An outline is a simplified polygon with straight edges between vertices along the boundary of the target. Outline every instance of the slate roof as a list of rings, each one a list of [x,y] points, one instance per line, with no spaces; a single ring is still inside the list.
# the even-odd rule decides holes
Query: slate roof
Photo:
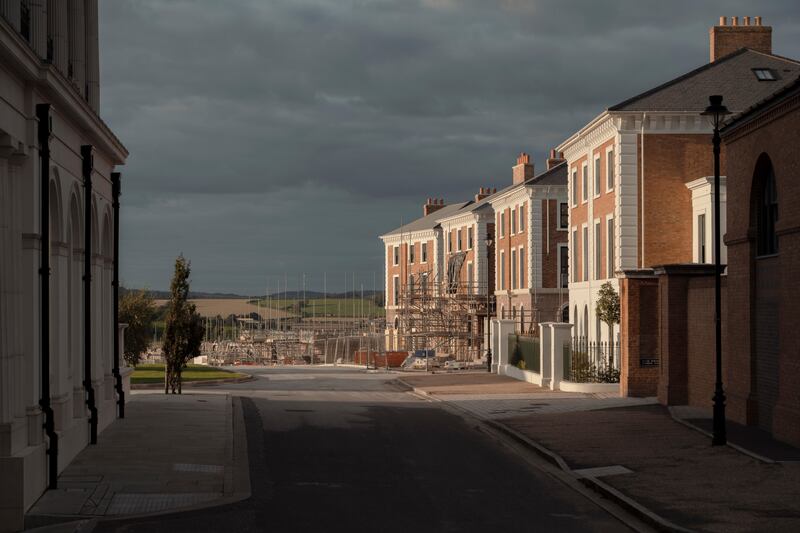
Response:
[[[566,162],[562,162],[554,167],[535,176],[522,183],[510,185],[493,194],[488,196],[477,202],[471,201],[448,205],[443,208],[395,229],[382,235],[384,237],[404,233],[408,233],[433,229],[438,225],[440,220],[478,210],[488,205],[494,199],[506,192],[517,187],[536,185],[566,185],[568,177],[567,166]]]
[[[438,224],[437,220],[453,214],[473,202],[462,202],[448,205],[426,216],[421,217],[409,223],[399,227],[382,235],[384,237],[404,233],[409,233],[434,229]]]
[[[787,58],[743,48],[716,61],[704,65],[679,77],[610,107],[608,111],[661,112],[702,112],[708,105],[708,95],[719,94],[724,96],[723,104],[732,112],[739,113],[768,97],[794,81],[800,74],[800,62]],[[772,69],[777,79],[774,81],[759,81],[752,70],[758,68]]]
[[[732,131],[742,124],[748,122],[752,117],[760,115],[762,111],[767,111],[775,106],[780,104],[787,99],[792,97],[800,92],[800,75],[792,82],[783,86],[772,94],[739,113],[728,118],[721,130],[723,135]]]

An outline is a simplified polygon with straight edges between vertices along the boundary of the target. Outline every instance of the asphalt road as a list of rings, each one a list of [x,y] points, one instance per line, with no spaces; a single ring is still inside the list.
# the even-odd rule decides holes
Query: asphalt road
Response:
[[[369,374],[359,370],[296,368],[249,370],[260,377],[257,381],[228,386],[227,390],[242,397],[247,433],[252,497],[235,504],[149,518],[99,523],[94,531],[165,532],[232,531],[307,532],[401,532],[622,531],[628,529],[588,499],[522,460],[519,456],[477,428],[475,424],[432,403],[414,397],[397,386],[388,374]]]

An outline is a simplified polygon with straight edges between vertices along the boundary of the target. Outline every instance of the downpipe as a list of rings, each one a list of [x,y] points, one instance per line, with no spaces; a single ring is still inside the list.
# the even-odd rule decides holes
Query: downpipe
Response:
[[[38,121],[37,133],[39,144],[40,166],[40,267],[39,271],[41,286],[40,318],[41,324],[41,397],[39,403],[45,418],[43,427],[48,440],[48,447],[46,453],[48,457],[48,489],[56,489],[58,476],[58,443],[59,437],[54,427],[54,415],[50,399],[50,277],[50,244],[51,240],[49,215],[50,211],[50,149],[49,145],[51,132],[50,104],[36,104],[36,113]]]
[[[113,322],[114,326],[113,337],[113,366],[112,373],[115,379],[115,387],[117,395],[118,415],[121,420],[125,415],[125,396],[120,369],[119,317],[119,203],[119,199],[121,192],[121,175],[118,171],[111,174],[112,188],[112,197],[114,237],[113,252],[113,279],[112,283],[113,295]]]
[[[86,394],[86,404],[90,414],[89,420],[90,428],[90,444],[97,444],[98,415],[95,400],[95,393],[92,383],[92,360],[91,353],[92,345],[91,340],[92,328],[91,323],[92,239],[92,182],[93,158],[91,145],[81,145],[82,169],[84,184],[84,319],[84,387]]]

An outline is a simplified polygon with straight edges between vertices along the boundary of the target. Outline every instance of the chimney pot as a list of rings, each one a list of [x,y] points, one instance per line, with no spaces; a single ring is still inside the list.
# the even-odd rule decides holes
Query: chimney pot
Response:
[[[741,18],[741,25],[738,17],[731,17],[730,24],[726,26],[726,17],[720,17],[721,25],[711,27],[709,31],[710,57],[711,63],[740,49],[745,48],[772,55],[772,27],[761,25],[761,17],[747,17]]]
[[[719,22],[719,26],[727,26],[727,17],[723,16],[720,16]]]

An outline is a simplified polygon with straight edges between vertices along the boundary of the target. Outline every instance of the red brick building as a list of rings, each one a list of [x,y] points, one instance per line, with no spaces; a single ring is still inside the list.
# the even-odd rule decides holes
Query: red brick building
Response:
[[[521,154],[512,170],[512,185],[491,196],[488,200],[494,212],[495,224],[495,294],[498,318],[518,320],[520,332],[535,332],[539,322],[560,321],[566,317],[568,296],[567,286],[568,258],[567,239],[567,167],[559,153],[552,151],[547,163],[547,170],[537,175],[528,154]]]
[[[727,377],[728,416],[737,421],[758,426],[795,445],[800,445],[800,334],[796,319],[800,313],[800,202],[800,79],[794,74],[786,77],[795,82],[736,118],[723,129],[723,140],[727,149],[728,199],[728,226],[725,241],[728,247],[727,319],[728,323]]]
[[[712,263],[712,189],[713,162],[710,147],[711,127],[702,114],[711,94],[723,94],[726,107],[738,114],[767,97],[800,72],[799,62],[772,54],[771,27],[761,25],[760,17],[728,21],[724,16],[710,31],[710,63],[609,108],[560,145],[569,164],[570,292],[571,318],[576,334],[592,341],[614,340],[615,332],[607,330],[595,315],[596,292],[608,281],[621,293],[621,316],[619,336],[621,348],[621,381],[623,394],[654,395],[660,377],[659,363],[660,345],[658,315],[653,309],[658,295],[654,267],[667,264]],[[722,180],[721,201],[725,204],[727,194]],[[723,147],[722,171],[725,175],[726,151]],[[721,258],[725,262],[727,252],[723,247]]]

